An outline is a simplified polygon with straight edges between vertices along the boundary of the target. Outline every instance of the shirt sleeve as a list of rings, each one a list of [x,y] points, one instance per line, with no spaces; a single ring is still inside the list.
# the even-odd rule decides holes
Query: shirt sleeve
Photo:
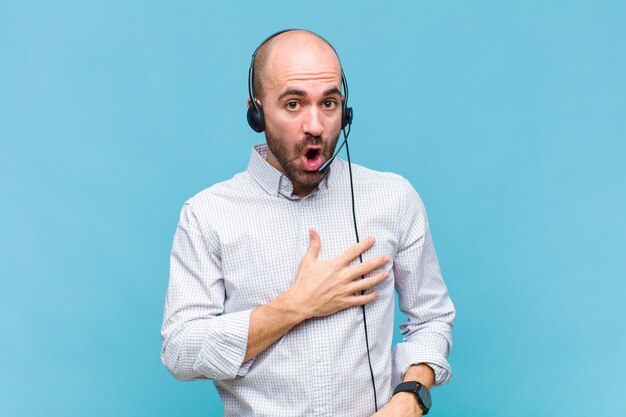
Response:
[[[162,331],[162,343],[161,360],[171,373],[179,380],[207,379],[229,379],[245,375],[253,361],[243,362],[247,348],[250,310],[224,314],[225,287],[221,269],[221,262],[217,239],[209,232],[203,231],[189,203],[183,207],[173,242],[170,263],[170,278],[166,298]]]
[[[407,317],[407,321],[402,323],[400,327],[403,340],[395,346],[393,357],[393,374],[394,384],[400,383],[411,364],[427,363],[435,371],[435,385],[446,384],[451,378],[451,369],[447,359],[452,346],[451,330],[455,314],[455,310],[442,277],[431,236],[425,209],[420,198],[411,185],[407,182],[407,194],[399,216],[400,245],[393,264],[394,277],[401,310]]]

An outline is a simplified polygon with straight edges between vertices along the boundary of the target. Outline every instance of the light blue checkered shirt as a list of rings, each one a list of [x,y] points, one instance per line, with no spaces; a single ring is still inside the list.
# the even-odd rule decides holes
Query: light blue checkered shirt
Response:
[[[366,417],[374,414],[374,403],[366,350],[361,307],[350,308],[325,317],[311,319],[301,323],[255,358],[245,363],[250,312],[255,308],[275,298],[290,287],[309,242],[308,228],[316,228],[321,236],[320,259],[330,259],[355,244],[347,162],[336,158],[324,179],[312,193],[303,199],[292,194],[292,183],[265,160],[267,145],[255,145],[247,170],[201,192],[185,203],[175,235],[171,256],[171,271],[162,329],[163,344],[161,358],[166,367],[180,380],[213,379],[224,405],[225,416],[286,416]],[[425,209],[418,195],[408,181],[398,175],[373,171],[353,164],[357,222],[361,238],[376,237],[375,246],[364,254],[364,260],[383,255],[390,256],[391,277],[378,286],[379,298],[365,307],[373,368],[380,408],[387,402],[394,387],[411,364],[428,363],[435,371],[437,385],[450,379],[450,368],[446,358],[451,348],[451,329],[455,311],[442,277],[430,235]],[[409,319],[401,325],[404,340],[392,349],[394,314],[394,286],[398,293],[401,309]]]

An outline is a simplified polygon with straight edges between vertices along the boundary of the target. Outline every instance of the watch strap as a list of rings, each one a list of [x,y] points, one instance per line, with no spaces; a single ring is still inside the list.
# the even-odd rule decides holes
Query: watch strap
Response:
[[[400,392],[408,392],[413,393],[416,397],[419,406],[422,410],[424,415],[428,414],[430,407],[430,394],[427,387],[420,383],[416,381],[407,381],[401,383],[394,389],[393,394],[394,395]],[[422,396],[422,392],[425,392],[428,397],[428,405],[423,402]]]

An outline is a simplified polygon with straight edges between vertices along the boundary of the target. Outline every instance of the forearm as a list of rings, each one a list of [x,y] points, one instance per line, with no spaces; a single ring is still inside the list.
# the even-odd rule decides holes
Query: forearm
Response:
[[[253,310],[250,316],[250,321],[248,335],[248,343],[244,362],[254,358],[283,336],[296,325],[303,321],[308,317],[299,311],[290,298],[289,291],[274,300]]]

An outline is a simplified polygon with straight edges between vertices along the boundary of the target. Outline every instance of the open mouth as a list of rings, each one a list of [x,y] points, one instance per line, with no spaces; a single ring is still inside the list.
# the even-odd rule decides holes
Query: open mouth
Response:
[[[320,149],[312,148],[308,150],[305,155],[308,160],[312,160],[316,158],[320,153]]]
[[[321,147],[310,147],[306,149],[306,150],[302,158],[304,164],[305,170],[310,171],[315,171],[322,165],[323,161],[322,151]]]

